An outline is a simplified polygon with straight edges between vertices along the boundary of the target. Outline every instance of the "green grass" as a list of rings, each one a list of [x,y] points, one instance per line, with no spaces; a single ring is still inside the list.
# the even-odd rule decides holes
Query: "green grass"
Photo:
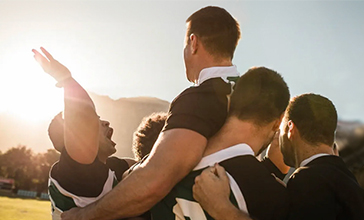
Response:
[[[49,201],[44,201],[32,199],[11,198],[5,197],[0,197],[0,212],[1,220],[51,220],[51,209]]]

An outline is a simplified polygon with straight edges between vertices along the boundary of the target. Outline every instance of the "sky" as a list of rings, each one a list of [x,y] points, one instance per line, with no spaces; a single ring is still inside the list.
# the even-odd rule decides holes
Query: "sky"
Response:
[[[364,76],[362,72],[364,68],[364,1],[144,1],[138,0],[128,1],[84,0],[62,1],[48,0],[38,1],[0,0],[0,112],[7,112],[29,120],[48,119],[61,110],[63,105],[62,90],[55,87],[55,81],[43,71],[34,60],[31,49],[43,46],[58,60],[70,69],[75,79],[89,91],[116,99],[124,97],[150,96],[170,101],[182,91],[192,84],[186,80],[182,53],[186,28],[185,21],[192,13],[207,5],[215,5],[225,8],[240,22],[242,37],[236,50],[233,62],[242,75],[251,66],[265,66],[281,73],[289,86],[292,96],[312,92],[326,96],[333,101],[342,120],[359,120],[364,122]]]

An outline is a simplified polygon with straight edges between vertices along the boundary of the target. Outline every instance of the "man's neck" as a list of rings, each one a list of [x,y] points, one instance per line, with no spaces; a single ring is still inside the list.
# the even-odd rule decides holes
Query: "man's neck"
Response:
[[[260,148],[264,145],[265,139],[265,133],[262,129],[258,129],[257,126],[250,122],[243,122],[234,117],[229,117],[219,132],[208,141],[207,147],[204,156],[209,155],[223,149],[239,144],[244,143],[250,146],[256,155],[260,150]]]
[[[314,145],[306,143],[301,143],[301,147],[300,145],[299,150],[297,153],[297,156],[296,167],[299,167],[302,162],[303,161],[315,155],[320,154],[325,154],[334,155],[332,148],[332,147],[325,144],[320,144]]]
[[[216,67],[232,66],[232,60],[227,58],[225,59],[223,59],[217,60],[210,56],[209,58],[200,59],[197,63],[200,66],[194,70],[196,70],[197,71],[193,74],[194,78],[192,80],[193,82],[197,82],[198,79],[202,70],[207,68]]]

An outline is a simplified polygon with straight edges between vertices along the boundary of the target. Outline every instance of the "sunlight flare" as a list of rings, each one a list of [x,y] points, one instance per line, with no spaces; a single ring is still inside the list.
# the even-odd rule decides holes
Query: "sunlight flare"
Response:
[[[55,87],[56,82],[41,69],[36,62],[33,57],[30,49],[26,50],[23,48],[11,53],[9,51],[2,61],[4,62],[0,67],[1,76],[0,79],[0,98],[1,102],[0,107],[0,112],[5,112],[29,121],[36,122],[40,120],[44,120],[50,118],[63,109],[63,90]]]

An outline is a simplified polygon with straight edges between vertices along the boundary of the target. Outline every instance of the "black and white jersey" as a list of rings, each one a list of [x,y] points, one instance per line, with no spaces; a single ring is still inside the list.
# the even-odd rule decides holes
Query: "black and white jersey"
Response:
[[[94,202],[99,199],[112,189],[121,179],[122,175],[129,167],[126,161],[115,157],[108,158],[106,165],[97,159],[91,164],[80,164],[72,159],[64,148],[61,154],[60,160],[53,165],[50,171],[48,188],[52,207],[52,215],[53,219],[60,219],[60,214],[64,211],[66,211],[74,207],[84,207],[89,204]]]
[[[169,113],[165,126],[163,130],[164,131],[176,128],[185,128],[196,132],[202,135],[208,139],[214,135],[222,126],[226,120],[228,109],[228,98],[232,91],[232,85],[234,85],[234,80],[238,79],[238,73],[235,66],[230,67],[213,67],[202,70],[200,74],[200,83],[196,86],[190,87],[184,91],[174,99],[170,106]]]
[[[295,220],[308,219],[317,220],[321,219],[336,220],[360,220],[364,219],[364,191],[359,185],[355,177],[347,168],[344,162],[340,157],[332,155],[326,155],[314,159],[306,165],[297,169],[290,178],[287,184],[287,188],[290,200],[289,219]]]
[[[265,220],[266,219],[284,219],[287,213],[288,197],[284,186],[277,182],[266,167],[254,157],[254,153],[248,145],[244,144],[240,144],[222,150],[210,155],[204,157],[191,173],[178,183],[164,199],[152,208],[152,215],[154,220],[165,220],[186,219],[197,220],[212,219],[193,198],[192,188],[194,184],[195,177],[201,174],[204,169],[217,163],[224,167],[230,180],[230,186],[231,190],[230,199],[233,204],[241,210],[246,212],[255,219]]]

